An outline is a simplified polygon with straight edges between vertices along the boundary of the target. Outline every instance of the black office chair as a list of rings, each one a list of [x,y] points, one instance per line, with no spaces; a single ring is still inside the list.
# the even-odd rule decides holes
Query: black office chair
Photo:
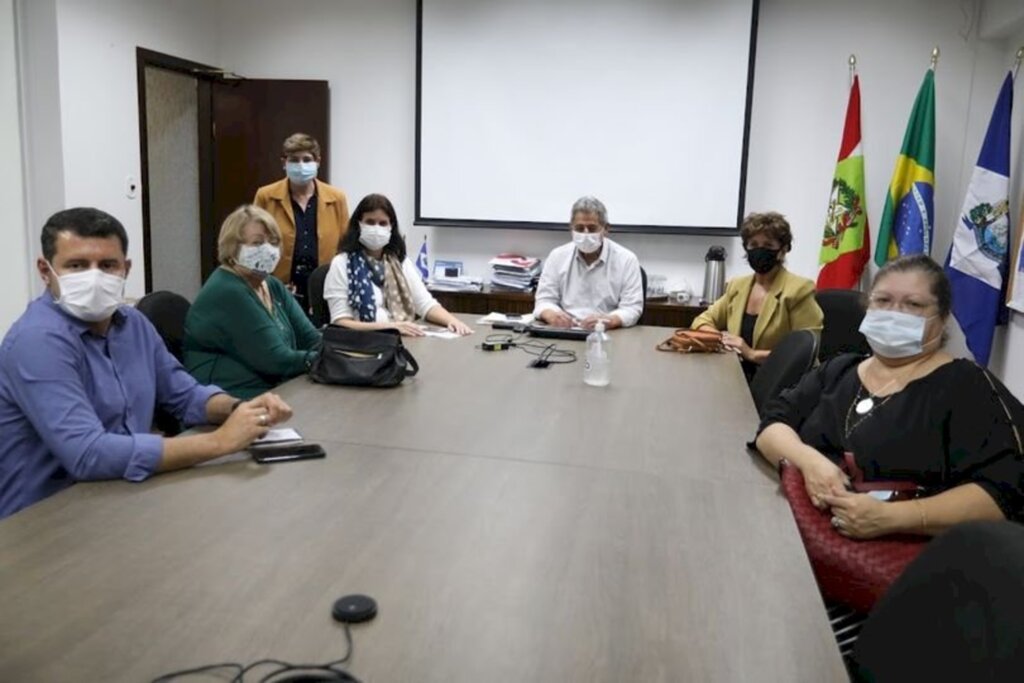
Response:
[[[191,303],[184,297],[171,291],[156,291],[146,295],[136,303],[136,308],[150,320],[163,340],[169,351],[181,362],[183,356],[183,344],[185,328],[185,320]]]
[[[854,681],[1024,681],[1024,623],[1019,612],[1024,599],[1024,528],[1013,522],[969,522],[954,527],[934,539],[893,584],[864,623],[854,650],[851,672]]]
[[[169,351],[180,363],[183,359],[183,345],[186,317],[191,303],[184,297],[171,291],[157,291],[146,295],[136,303],[136,308],[147,317],[154,326]],[[167,436],[173,436],[182,432],[182,425],[175,417],[158,406],[154,411],[153,428]]]
[[[863,354],[870,354],[871,350],[864,336],[858,330],[864,316],[864,310],[861,291],[838,289],[827,289],[816,292],[816,299],[824,314],[824,322],[819,347],[819,360],[823,362],[840,354],[851,352]]]
[[[329,270],[330,263],[319,266],[311,272],[308,279],[307,287],[310,309],[308,313],[314,326],[319,328],[329,323],[329,308],[323,296],[326,276]]]
[[[809,330],[797,330],[787,334],[773,350],[754,376],[750,388],[758,413],[762,413],[764,406],[783,391],[793,385],[814,365],[817,356],[818,334]]]

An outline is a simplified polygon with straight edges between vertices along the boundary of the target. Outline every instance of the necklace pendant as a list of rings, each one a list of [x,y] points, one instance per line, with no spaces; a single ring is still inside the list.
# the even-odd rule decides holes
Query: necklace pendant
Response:
[[[871,397],[867,397],[857,403],[855,407],[857,414],[861,415],[865,415],[871,411],[874,407],[874,402]]]

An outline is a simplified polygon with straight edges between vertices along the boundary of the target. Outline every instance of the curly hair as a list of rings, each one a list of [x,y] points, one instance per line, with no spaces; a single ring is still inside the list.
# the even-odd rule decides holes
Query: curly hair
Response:
[[[741,226],[740,233],[742,245],[745,249],[749,241],[757,235],[764,235],[778,242],[784,251],[788,252],[792,246],[792,233],[789,223],[783,215],[777,212],[766,212],[762,213],[751,213],[746,216]]]

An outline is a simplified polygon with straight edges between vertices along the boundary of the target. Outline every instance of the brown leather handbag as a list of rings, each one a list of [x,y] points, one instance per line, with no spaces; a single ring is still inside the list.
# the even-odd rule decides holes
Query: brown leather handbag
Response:
[[[660,351],[667,351],[683,353],[714,353],[723,351],[722,340],[722,332],[704,329],[697,330],[685,329],[677,329],[673,336],[657,345],[656,349]]]

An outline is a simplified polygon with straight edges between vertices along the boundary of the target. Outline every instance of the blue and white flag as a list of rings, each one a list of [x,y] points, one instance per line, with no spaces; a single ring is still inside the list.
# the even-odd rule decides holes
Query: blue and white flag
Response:
[[[983,366],[988,364],[995,326],[1006,321],[1005,297],[1008,273],[1010,234],[1009,200],[1010,135],[1013,86],[1013,76],[1010,72],[1002,85],[966,195],[947,261],[946,268],[953,290],[953,312],[965,335],[966,341],[977,362]]]
[[[426,235],[425,237],[417,258],[416,265],[423,279],[425,280],[429,278],[429,271],[428,256]]]

